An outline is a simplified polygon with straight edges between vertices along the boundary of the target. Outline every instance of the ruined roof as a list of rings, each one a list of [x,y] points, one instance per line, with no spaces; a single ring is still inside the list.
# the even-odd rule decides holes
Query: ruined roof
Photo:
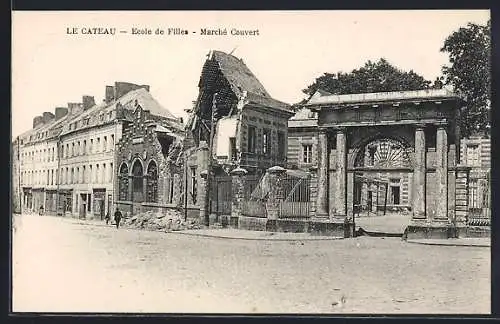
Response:
[[[288,104],[277,100],[270,97],[260,96],[256,94],[252,93],[247,93],[246,99],[247,99],[249,103],[251,103],[274,108],[278,109],[285,110],[288,112],[291,112],[290,107],[292,107]]]
[[[230,85],[231,89],[238,99],[246,98],[247,102],[288,111],[291,105],[272,98],[254,74],[250,70],[241,59],[229,54],[219,51],[212,51],[212,58],[217,62],[221,72]]]
[[[242,98],[244,91],[245,91],[269,98],[271,97],[264,87],[256,77],[244,63],[241,59],[239,59],[232,55],[219,51],[212,51],[212,58],[216,60],[222,73],[229,83],[232,90],[238,98]]]
[[[415,100],[438,99],[458,99],[458,96],[452,92],[446,89],[424,89],[426,90],[404,91],[383,92],[373,93],[363,93],[339,95],[324,95],[324,92],[318,91],[309,99],[306,105],[331,104],[349,104],[373,102],[392,101],[408,101]]]

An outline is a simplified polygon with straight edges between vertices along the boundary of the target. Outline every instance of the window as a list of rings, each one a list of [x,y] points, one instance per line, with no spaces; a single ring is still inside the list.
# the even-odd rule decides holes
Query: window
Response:
[[[168,200],[170,204],[173,203],[174,193],[174,179],[171,174],[169,181],[169,196],[168,194],[169,199],[170,200]]]
[[[369,166],[374,166],[375,162],[375,154],[377,149],[375,148],[377,147],[370,147],[368,148],[369,154]]]
[[[142,165],[139,160],[136,160],[132,167],[133,182],[132,185],[132,193],[133,195],[132,200],[136,202],[143,202],[144,200],[143,185],[144,185],[143,178],[144,174]]]
[[[89,153],[93,153],[93,139],[90,140]]]
[[[190,193],[194,204],[196,203],[197,189],[196,169],[196,167],[192,167],[190,168],[191,172],[191,189]]]
[[[111,149],[114,150],[114,136],[112,133],[111,138]]]
[[[481,166],[479,145],[467,145],[466,154],[467,165],[473,167],[477,167]]]
[[[271,133],[269,129],[264,129],[263,132],[262,151],[262,153],[266,156],[270,155],[271,149]]]
[[[83,143],[83,154],[87,154],[86,140],[84,140]]]
[[[74,175],[75,176],[74,168],[71,168],[71,173],[70,184],[73,184],[75,181]]]
[[[106,152],[107,150],[107,136],[104,136],[103,143],[103,147],[105,148],[102,150]]]
[[[119,175],[119,200],[123,201],[128,200],[129,180],[128,173],[129,173],[127,165],[124,163],[120,166]]]
[[[147,201],[150,202],[157,202],[158,196],[158,173],[156,163],[153,161],[151,161],[148,167],[147,174]]]
[[[96,183],[100,183],[99,180],[100,182],[99,175],[100,175],[99,172],[100,174],[99,164],[96,164],[95,181]]]
[[[304,144],[302,145],[303,157],[303,162],[306,163],[312,163],[312,144]]]
[[[286,144],[286,140],[284,132],[280,131],[278,131],[278,155],[279,159],[281,159],[285,158]]]
[[[50,181],[51,177],[50,172],[50,170],[46,170],[45,173],[46,171],[46,176],[47,180],[46,183],[47,185],[51,184]]]
[[[229,140],[229,147],[230,145],[229,152],[229,156],[231,160],[231,161],[235,161],[237,159],[236,142],[236,138],[234,137],[230,137]]]
[[[78,141],[78,148],[76,156],[77,155],[81,155],[82,154],[81,147],[82,149],[81,144],[81,143],[82,142]]]
[[[256,128],[253,126],[249,126],[248,129],[248,138],[247,151],[250,153],[255,153],[256,135]]]
[[[113,163],[110,163],[109,179],[109,182],[113,183]]]
[[[92,179],[93,181],[92,165],[89,165],[88,179],[88,183],[92,183],[93,182]]]
[[[75,152],[75,143],[74,142],[72,143],[71,156],[75,156],[76,155]]]
[[[100,141],[100,137],[98,137],[97,140],[96,152],[100,152],[101,149],[100,144],[101,146]]]
[[[76,172],[75,183],[80,183],[80,170],[78,166],[76,169]]]
[[[107,177],[107,170],[106,166],[107,167],[105,163],[103,165],[102,172],[103,174],[101,178],[103,183],[104,183],[108,180],[106,179]]]

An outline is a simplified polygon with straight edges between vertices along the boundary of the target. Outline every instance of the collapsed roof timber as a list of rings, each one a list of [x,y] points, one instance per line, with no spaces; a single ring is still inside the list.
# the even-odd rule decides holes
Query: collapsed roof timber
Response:
[[[272,98],[260,82],[244,63],[242,60],[220,51],[212,51],[209,55],[203,67],[198,86],[199,88],[199,94],[186,126],[186,131],[191,132],[196,146],[201,141],[208,141],[212,116],[212,108],[215,106],[214,121],[224,117],[237,115],[248,104],[256,105],[280,110],[289,113],[289,105]]]

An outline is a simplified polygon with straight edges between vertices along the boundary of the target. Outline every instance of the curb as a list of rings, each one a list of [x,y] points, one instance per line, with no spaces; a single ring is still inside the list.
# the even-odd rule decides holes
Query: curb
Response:
[[[441,246],[463,247],[476,247],[487,248],[491,248],[491,245],[485,244],[467,244],[447,243],[427,242],[417,241],[408,240],[405,242],[412,244],[428,245]]]
[[[169,234],[171,233],[191,236],[203,237],[212,238],[222,239],[237,240],[261,241],[319,241],[340,240],[345,238],[335,237],[311,238],[271,238],[265,237],[259,238],[237,237],[214,235],[207,234],[193,233],[178,231],[165,232]]]

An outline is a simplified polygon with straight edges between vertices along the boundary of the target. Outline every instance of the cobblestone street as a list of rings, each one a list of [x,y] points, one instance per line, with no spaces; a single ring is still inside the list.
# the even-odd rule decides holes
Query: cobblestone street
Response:
[[[169,233],[143,231],[92,224],[78,224],[75,220],[52,217],[17,216],[13,244],[13,312],[137,312],[278,313],[490,313],[490,248],[480,247],[431,246],[407,243],[398,238],[382,238],[364,237],[342,240],[290,241],[258,241],[201,237]]]

